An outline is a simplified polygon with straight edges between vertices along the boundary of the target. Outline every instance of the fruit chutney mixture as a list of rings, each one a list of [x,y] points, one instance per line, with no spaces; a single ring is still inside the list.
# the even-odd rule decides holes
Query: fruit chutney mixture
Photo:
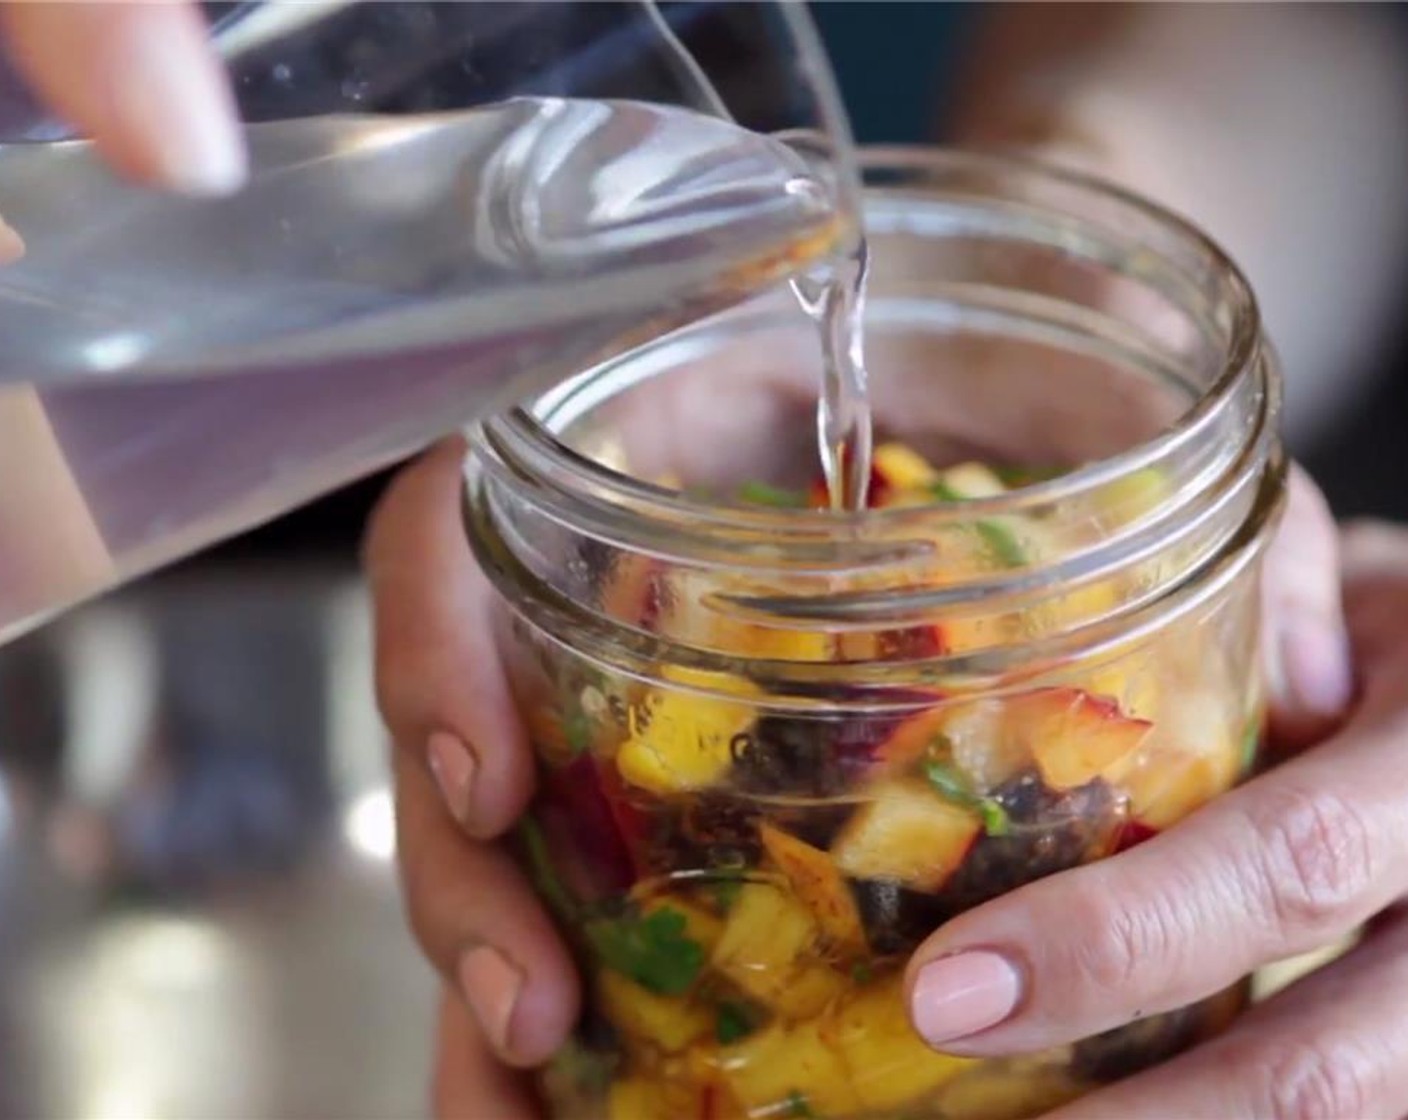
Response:
[[[1028,882],[1114,853],[1151,837],[1245,776],[1255,759],[1261,706],[1250,685],[1249,603],[1228,599],[1214,614],[1177,622],[1141,650],[1025,692],[917,707],[913,711],[779,713],[763,704],[760,687],[741,676],[661,666],[654,685],[616,675],[531,635],[544,694],[521,698],[540,763],[540,795],[520,834],[525,861],[583,965],[587,1004],[577,1034],[543,1078],[554,1116],[624,1120],[741,1120],[756,1117],[1006,1120],[1029,1116],[1168,1056],[1222,1026],[1241,1004],[1241,987],[1180,1012],[1145,1019],[1069,1047],[1023,1058],[981,1061],[937,1054],[913,1033],[900,995],[901,976],[909,953],[946,919]],[[954,502],[999,494],[1030,479],[971,463],[939,471],[902,444],[875,450],[870,499],[872,507]],[[712,616],[739,657],[827,660],[829,645],[858,637],[774,630]],[[1006,515],[969,523],[970,553],[999,568],[1030,563],[1050,528]],[[625,564],[606,574],[603,595],[637,596],[644,612],[688,611],[698,596],[660,593],[645,568]],[[905,630],[906,656],[961,652],[968,637],[961,623]],[[775,506],[826,506],[825,487],[803,495],[759,484],[742,487],[736,499]],[[1159,478],[1130,480],[1151,504],[1159,498]]]

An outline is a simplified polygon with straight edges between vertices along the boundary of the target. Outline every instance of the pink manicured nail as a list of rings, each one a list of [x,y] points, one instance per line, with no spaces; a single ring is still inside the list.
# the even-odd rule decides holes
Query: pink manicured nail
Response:
[[[1342,714],[1353,698],[1353,681],[1348,643],[1341,631],[1331,625],[1293,615],[1284,622],[1280,645],[1282,668],[1292,700],[1308,714],[1324,718],[1333,718]]]
[[[930,962],[921,968],[913,987],[911,1006],[915,1027],[928,1043],[935,1046],[963,1038],[1000,1023],[1012,1013],[1020,998],[1020,979],[1016,970],[1006,959],[992,952],[970,951]]]
[[[436,783],[451,814],[462,824],[468,822],[471,791],[477,767],[476,759],[466,744],[451,734],[444,732],[434,732],[427,742],[428,762]]]
[[[466,952],[459,962],[458,978],[461,989],[479,1024],[491,1044],[501,1052],[508,1051],[512,1018],[523,981],[522,975],[499,951],[487,946],[478,946]]]

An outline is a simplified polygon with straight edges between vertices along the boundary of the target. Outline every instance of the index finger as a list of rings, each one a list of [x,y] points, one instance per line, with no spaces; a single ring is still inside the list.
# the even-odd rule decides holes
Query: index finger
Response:
[[[396,478],[371,518],[364,556],[373,599],[378,706],[396,744],[429,764],[452,813],[471,835],[485,839],[508,829],[526,805],[532,789],[532,755],[496,650],[493,632],[494,589],[474,561],[459,514],[464,442],[453,438],[438,447]]]
[[[239,187],[246,177],[246,157],[232,95],[220,62],[210,44],[199,11],[188,2],[7,3],[0,7],[0,22],[16,65],[43,101],[79,131],[92,137],[108,164],[131,179],[195,194],[225,194]]]

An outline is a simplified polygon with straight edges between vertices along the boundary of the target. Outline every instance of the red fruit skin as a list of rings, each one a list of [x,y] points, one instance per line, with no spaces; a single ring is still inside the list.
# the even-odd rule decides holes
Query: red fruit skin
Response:
[[[1124,822],[1117,837],[1114,850],[1116,854],[1133,848],[1157,835],[1159,831],[1138,820],[1129,820]]]
[[[922,659],[940,656],[948,652],[948,644],[942,627],[936,623],[882,633],[879,637],[879,652],[882,660],[895,660]]]
[[[585,901],[595,901],[628,891],[638,879],[637,870],[619,811],[608,794],[603,781],[603,769],[591,755],[582,755],[564,767],[546,770],[542,775],[535,813],[543,827],[553,860],[571,890]]]
[[[883,507],[893,494],[895,489],[884,475],[872,466],[870,474],[867,495],[867,508],[873,509]],[[814,481],[808,491],[808,499],[810,507],[818,509],[830,509],[829,489],[824,478]]]

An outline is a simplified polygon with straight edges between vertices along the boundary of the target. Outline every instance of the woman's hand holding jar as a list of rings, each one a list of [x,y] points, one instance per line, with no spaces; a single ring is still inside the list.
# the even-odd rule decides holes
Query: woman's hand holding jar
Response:
[[[1330,943],[1391,906],[1403,889],[1394,872],[1402,845],[1396,774],[1408,689],[1408,650],[1397,637],[1408,610],[1408,533],[1377,527],[1351,530],[1345,537],[1344,591],[1363,692],[1341,729],[1169,832],[1127,853],[1019,889],[957,918],[916,953],[909,988],[916,1024],[936,1024],[946,1049],[986,1056],[1059,1044],[1214,993],[1255,967]],[[366,553],[377,615],[379,696],[394,736],[401,846],[408,910],[421,942],[446,979],[436,1070],[436,1110],[441,1116],[532,1115],[531,1097],[514,1071],[542,1062],[565,1038],[579,1007],[577,976],[530,887],[498,842],[531,796],[531,756],[490,637],[491,589],[471,557],[458,516],[463,447],[456,442],[437,449],[398,478],[374,519]],[[1369,1115],[1389,1111],[1408,1095],[1400,1081],[1408,1049],[1396,1012],[1408,990],[1408,938],[1388,917],[1348,957],[1249,1012],[1225,1034],[1173,1062],[1069,1106],[1071,1116],[1264,1115]],[[1316,640],[1319,650],[1271,673],[1287,689],[1273,694],[1274,752],[1299,748],[1336,723],[1335,709],[1348,701],[1333,526],[1313,485],[1297,476],[1286,517],[1268,561],[1268,654],[1278,657],[1282,632]],[[971,947],[1003,961],[963,993],[925,982],[922,964]]]

